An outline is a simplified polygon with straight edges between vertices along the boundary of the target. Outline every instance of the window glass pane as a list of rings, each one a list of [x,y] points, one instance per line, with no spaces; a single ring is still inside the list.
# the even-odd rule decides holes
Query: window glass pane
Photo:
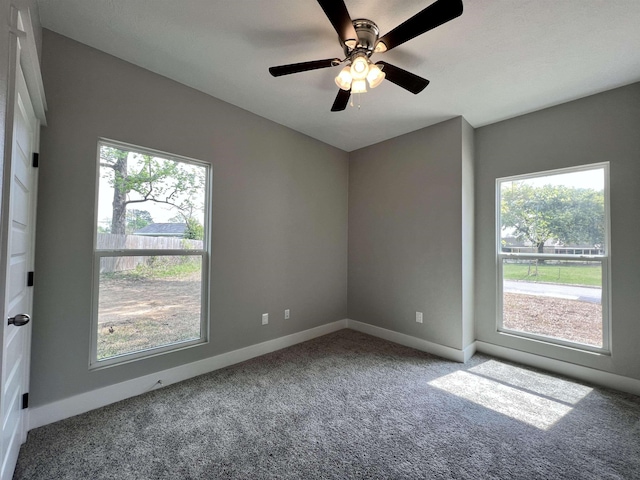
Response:
[[[526,253],[572,255],[603,255],[605,251],[604,167],[595,169],[534,177],[522,180],[504,181],[500,183],[500,205],[501,251],[507,253]]]
[[[97,250],[124,249],[202,249],[204,237],[206,167],[153,155],[146,154],[100,142],[99,149],[100,170],[97,227]]]
[[[595,262],[544,260],[503,259],[503,328],[508,330],[544,336],[596,347],[603,347],[602,282],[602,263]]]
[[[100,260],[97,345],[97,360],[104,360],[111,357],[176,343],[201,339],[202,255],[161,256],[126,256],[104,257]]]

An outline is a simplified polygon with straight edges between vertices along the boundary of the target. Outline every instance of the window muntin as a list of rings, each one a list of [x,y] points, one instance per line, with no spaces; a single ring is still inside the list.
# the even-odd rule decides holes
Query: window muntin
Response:
[[[498,304],[498,331],[591,351],[606,352],[610,351],[609,338],[608,280],[609,276],[608,163],[592,165],[497,180],[497,236]]]
[[[93,369],[202,343],[207,340],[207,291],[209,258],[208,243],[210,167],[204,163],[139,147],[101,139],[98,145],[98,178],[95,246],[92,342],[90,364]]]

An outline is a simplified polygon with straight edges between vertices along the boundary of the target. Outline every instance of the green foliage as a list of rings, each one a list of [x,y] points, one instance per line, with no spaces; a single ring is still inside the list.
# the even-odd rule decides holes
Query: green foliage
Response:
[[[144,210],[131,209],[127,211],[127,222],[126,231],[128,235],[150,224],[154,223],[151,215],[148,211]]]
[[[174,208],[185,218],[192,217],[196,211],[202,211],[203,205],[197,204],[195,199],[201,198],[200,193],[204,191],[205,182],[204,169],[181,162],[119,149],[102,144],[100,151],[100,165],[114,190],[112,225],[112,233],[119,234],[125,233],[127,224],[126,211],[127,205],[151,201],[168,205]]]
[[[501,229],[513,229],[515,237],[521,241],[527,241],[538,247],[538,251],[542,252],[543,244],[550,239],[556,239],[564,245],[576,244],[595,246],[604,244],[604,192],[591,189],[569,187],[561,185],[546,185],[538,187],[522,182],[514,182],[509,185],[504,185],[501,192]]]
[[[138,265],[135,269],[117,272],[105,273],[101,274],[101,278],[108,279],[113,279],[130,280],[128,281],[151,279],[174,278],[183,278],[201,270],[201,256],[184,256],[177,258],[173,257],[169,258],[155,256],[148,259],[147,263]]]
[[[185,233],[184,238],[194,240],[204,240],[204,228],[195,218],[191,217],[187,219],[186,224],[187,227]]]

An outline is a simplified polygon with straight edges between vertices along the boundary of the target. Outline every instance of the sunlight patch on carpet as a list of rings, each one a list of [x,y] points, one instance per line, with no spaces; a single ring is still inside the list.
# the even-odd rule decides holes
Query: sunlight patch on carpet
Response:
[[[495,360],[489,360],[468,370],[470,372],[499,381],[533,393],[543,395],[567,404],[575,405],[589,394],[593,389],[589,387],[570,381],[521,368],[516,366],[505,364]]]
[[[541,396],[471,373],[463,371],[458,371],[428,382],[432,386],[514,419],[528,424],[542,430],[546,430],[571,411],[572,407],[563,403]]]

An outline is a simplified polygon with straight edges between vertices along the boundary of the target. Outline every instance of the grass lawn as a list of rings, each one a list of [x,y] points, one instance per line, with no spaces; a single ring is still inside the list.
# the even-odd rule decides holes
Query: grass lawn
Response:
[[[600,287],[602,285],[601,266],[599,263],[595,265],[538,265],[537,270],[534,265],[523,264],[505,263],[503,267],[503,275],[504,279],[513,280],[525,280],[531,282],[538,282],[573,285],[596,286]]]
[[[131,280],[158,279],[170,277],[183,277],[200,271],[201,267],[200,262],[200,257],[191,258],[183,262],[161,261],[152,261],[150,265],[144,264],[138,265],[135,269],[125,271],[101,274],[101,278],[119,280]],[[155,259],[156,257],[150,257]]]

